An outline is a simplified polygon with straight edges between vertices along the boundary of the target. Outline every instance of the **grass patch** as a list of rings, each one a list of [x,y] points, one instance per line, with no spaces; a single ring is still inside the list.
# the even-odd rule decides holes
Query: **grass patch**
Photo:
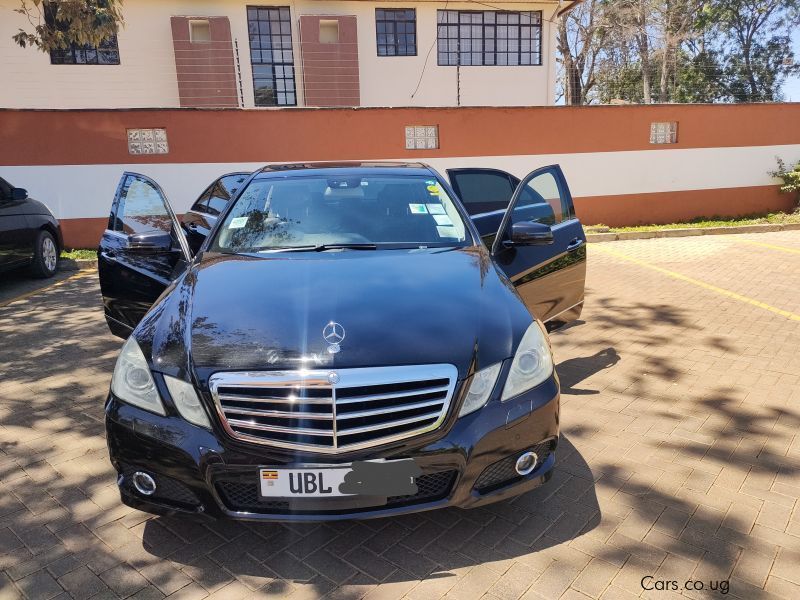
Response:
[[[86,260],[93,260],[97,258],[97,251],[94,249],[72,249],[70,250],[63,250],[61,254],[61,259]]]
[[[587,233],[610,232],[654,231],[668,229],[723,227],[730,227],[763,224],[773,224],[800,223],[800,209],[792,213],[785,213],[781,212],[755,215],[748,215],[733,218],[716,216],[712,217],[700,217],[687,222],[663,224],[640,225],[621,227],[609,227],[601,224],[586,226]]]

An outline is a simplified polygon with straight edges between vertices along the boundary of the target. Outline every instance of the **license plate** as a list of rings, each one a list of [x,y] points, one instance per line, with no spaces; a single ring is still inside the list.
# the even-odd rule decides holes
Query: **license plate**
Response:
[[[267,497],[335,497],[352,495],[339,493],[339,487],[344,481],[347,474],[351,472],[351,468],[288,469],[260,469],[260,487],[262,496]]]
[[[262,468],[259,472],[260,489],[262,497],[309,498],[351,496],[357,495],[368,496],[398,496],[417,493],[416,478],[422,473],[412,458],[391,461],[358,461],[351,464],[334,467],[320,466],[310,466],[292,469],[280,468],[276,469]]]

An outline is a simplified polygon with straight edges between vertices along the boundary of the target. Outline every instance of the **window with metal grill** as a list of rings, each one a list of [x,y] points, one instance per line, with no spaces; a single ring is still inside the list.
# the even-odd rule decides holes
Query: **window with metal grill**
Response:
[[[411,9],[376,9],[376,30],[377,52],[378,56],[417,56],[416,29],[416,9]]]
[[[96,46],[89,44],[80,45],[74,43],[67,47],[55,49],[50,51],[51,64],[115,65],[120,65],[120,56],[118,47],[117,36],[113,35]],[[47,2],[44,6],[45,23],[49,26],[65,30],[66,26],[56,19],[59,4],[52,2]]]
[[[290,7],[259,7],[249,6],[247,10],[251,58],[253,72],[254,102],[256,106],[297,105],[296,95],[290,12]]]
[[[477,65],[490,66],[541,65],[542,23],[542,11],[515,12],[511,11],[475,11],[437,10],[438,65],[473,66]]]

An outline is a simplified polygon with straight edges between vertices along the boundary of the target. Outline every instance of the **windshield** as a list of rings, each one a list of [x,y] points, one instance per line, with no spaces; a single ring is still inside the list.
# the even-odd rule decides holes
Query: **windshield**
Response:
[[[454,246],[465,245],[467,235],[465,224],[453,201],[433,176],[416,176],[343,174],[329,177],[266,178],[255,179],[248,185],[224,219],[210,247],[211,251],[240,253],[300,249],[324,249],[329,246],[342,247],[380,248]]]

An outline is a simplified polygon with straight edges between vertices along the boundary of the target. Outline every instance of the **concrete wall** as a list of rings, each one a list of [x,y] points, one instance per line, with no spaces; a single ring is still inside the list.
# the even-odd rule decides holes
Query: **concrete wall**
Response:
[[[180,107],[180,103],[171,26],[171,16],[228,17],[235,49],[237,41],[244,107],[254,107],[246,6],[250,4],[260,6],[291,6],[292,36],[299,104],[303,104],[299,19],[303,15],[354,15],[357,20],[358,53],[361,106],[456,106],[459,100],[465,106],[516,106],[553,104],[555,82],[555,29],[550,23],[558,2],[547,0],[532,3],[500,1],[486,5],[464,2],[405,1],[395,2],[300,0],[296,1],[186,0],[129,0],[124,4],[125,26],[118,35],[121,65],[51,65],[49,56],[33,49],[20,49],[11,40],[12,35],[28,25],[24,17],[12,11],[19,6],[18,0],[0,0],[0,70],[3,80],[0,90],[0,108],[125,108]],[[436,47],[436,11],[446,7],[451,10],[490,10],[495,6],[517,11],[539,10],[543,12],[542,65],[510,67],[484,66],[470,67],[438,66]],[[377,57],[374,9],[378,7],[417,8],[418,56],[400,57]]]
[[[793,198],[778,193],[777,183],[767,173],[775,168],[776,155],[793,162],[800,158],[800,104],[766,104],[758,105],[675,105],[596,107],[506,108],[300,109],[263,111],[233,110],[67,111],[0,111],[0,175],[48,204],[62,221],[68,244],[79,247],[95,245],[103,229],[117,183],[124,170],[143,172],[162,184],[177,212],[183,212],[212,180],[229,171],[252,170],[271,162],[366,160],[425,161],[444,174],[446,168],[480,166],[504,169],[520,177],[539,166],[561,163],[575,199],[578,216],[586,223],[621,225],[668,222],[701,216],[734,215],[790,209]],[[170,154],[132,156],[127,151],[126,128],[166,127]],[[440,148],[432,150],[405,150],[405,125],[438,125]],[[651,122],[677,121],[678,143],[667,145],[650,145]]]

